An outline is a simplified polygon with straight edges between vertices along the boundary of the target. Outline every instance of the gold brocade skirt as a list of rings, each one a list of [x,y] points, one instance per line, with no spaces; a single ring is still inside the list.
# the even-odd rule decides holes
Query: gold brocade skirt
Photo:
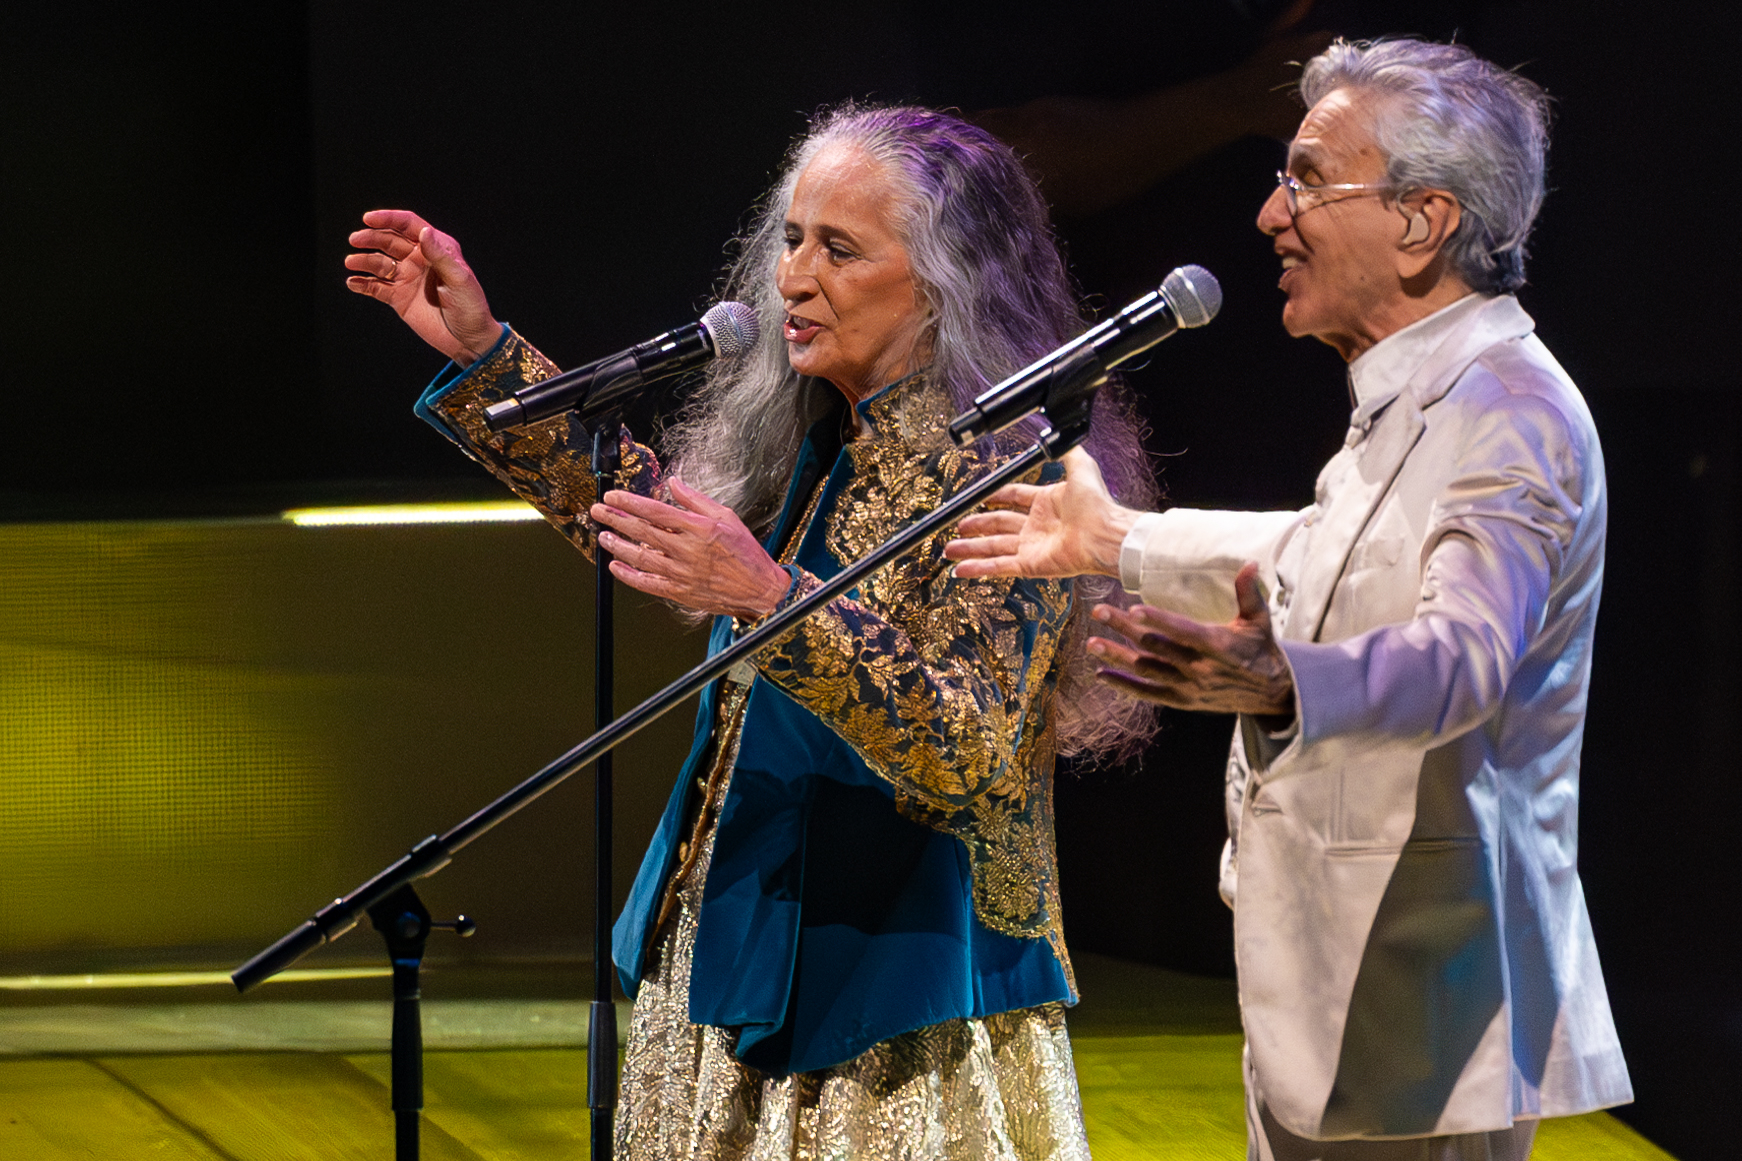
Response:
[[[624,1161],[847,1161],[931,1161],[1087,1161],[1089,1155],[1062,1004],[942,1022],[883,1041],[851,1061],[820,1071],[776,1077],[747,1066],[735,1056],[736,1032],[692,1023],[688,1019],[688,992],[699,905],[714,844],[710,827],[694,865],[678,887],[677,904],[657,934],[631,1019],[615,1132],[616,1155]]]

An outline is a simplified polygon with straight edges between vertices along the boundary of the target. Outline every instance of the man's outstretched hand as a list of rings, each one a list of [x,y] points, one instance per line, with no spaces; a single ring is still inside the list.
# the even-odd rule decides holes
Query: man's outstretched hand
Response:
[[[991,510],[966,517],[958,526],[958,537],[945,545],[945,558],[958,561],[954,574],[966,578],[1001,576],[1064,577],[1092,574],[1118,576],[1120,547],[1139,513],[1118,504],[1107,490],[1098,465],[1090,454],[1078,447],[1060,457],[1067,474],[1062,482],[1050,485],[1011,484],[997,491],[985,504]]]
[[[1120,632],[1134,644],[1129,646],[1101,637],[1091,637],[1087,648],[1106,663],[1098,672],[1102,680],[1134,696],[1174,708],[1202,711],[1294,716],[1292,676],[1284,654],[1277,645],[1258,580],[1258,565],[1248,562],[1237,575],[1234,584],[1239,611],[1234,620],[1222,625],[1207,625],[1158,608],[1140,605],[1128,610],[1100,604],[1093,613],[1096,620]]]

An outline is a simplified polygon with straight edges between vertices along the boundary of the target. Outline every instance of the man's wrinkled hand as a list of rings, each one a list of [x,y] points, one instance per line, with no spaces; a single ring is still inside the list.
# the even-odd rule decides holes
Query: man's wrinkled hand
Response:
[[[1133,644],[1127,645],[1102,637],[1090,638],[1089,651],[1106,663],[1098,672],[1103,681],[1147,701],[1184,710],[1294,716],[1293,681],[1286,658],[1276,642],[1257,576],[1258,565],[1249,563],[1238,572],[1234,584],[1239,611],[1234,620],[1222,625],[1207,625],[1161,609],[1141,605],[1125,611],[1106,604],[1095,607],[1094,619],[1120,632]]]

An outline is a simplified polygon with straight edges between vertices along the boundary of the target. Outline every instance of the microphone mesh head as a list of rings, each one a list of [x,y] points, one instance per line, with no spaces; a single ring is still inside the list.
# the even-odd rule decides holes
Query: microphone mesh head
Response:
[[[1161,288],[1161,293],[1173,307],[1176,319],[1182,328],[1193,328],[1205,325],[1216,316],[1222,303],[1222,291],[1218,281],[1209,271],[1199,265],[1188,265],[1173,270],[1166,278]]]
[[[759,336],[759,321],[754,309],[742,303],[730,301],[715,304],[706,311],[701,320],[711,339],[717,358],[736,359],[749,352],[755,345]]]

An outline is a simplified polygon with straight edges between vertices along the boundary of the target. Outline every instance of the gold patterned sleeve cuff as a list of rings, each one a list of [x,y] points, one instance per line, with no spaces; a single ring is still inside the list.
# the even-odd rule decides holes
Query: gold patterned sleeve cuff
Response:
[[[757,629],[768,620],[820,586],[821,582],[808,572],[790,564],[783,564],[782,567],[793,579],[787,591],[773,609],[762,615],[748,618],[735,616],[731,617],[734,637],[741,637]],[[807,588],[806,577],[810,581]]]
[[[484,409],[525,387],[558,374],[557,366],[510,328],[500,345],[427,403],[464,450],[535,508],[567,538],[590,557],[595,538],[586,513],[598,495],[591,467],[592,435],[571,411],[495,434],[487,428],[483,415]],[[660,485],[660,465],[651,450],[633,441],[626,430],[622,434],[621,463],[616,478],[618,487],[645,495],[656,495]]]

